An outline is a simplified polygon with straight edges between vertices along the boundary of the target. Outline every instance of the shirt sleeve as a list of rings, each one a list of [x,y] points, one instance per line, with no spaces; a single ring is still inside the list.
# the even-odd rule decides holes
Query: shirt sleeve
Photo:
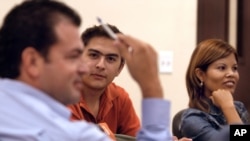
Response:
[[[162,99],[147,98],[149,99],[144,99],[142,102],[142,127],[138,133],[137,136],[137,141],[172,141],[172,136],[169,129],[170,125],[170,102]]]

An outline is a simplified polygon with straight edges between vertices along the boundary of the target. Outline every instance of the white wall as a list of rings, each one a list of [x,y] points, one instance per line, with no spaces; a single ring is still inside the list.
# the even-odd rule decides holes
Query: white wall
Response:
[[[77,10],[84,20],[80,31],[82,31],[89,26],[96,24],[96,16],[100,16],[105,21],[115,25],[123,31],[123,32],[137,37],[148,42],[155,47],[157,51],[174,51],[173,73],[169,74],[159,74],[161,79],[165,94],[165,98],[171,100],[172,106],[171,117],[179,110],[187,106],[188,100],[185,85],[185,73],[192,50],[195,48],[196,42],[196,22],[197,0],[62,0]],[[126,67],[115,81],[116,83],[124,87],[130,94],[139,117],[141,116],[141,100],[140,91],[136,83],[132,80],[127,71]],[[16,3],[23,0],[12,0],[10,1],[1,1],[0,8],[0,19],[3,19],[3,17],[12,6]]]

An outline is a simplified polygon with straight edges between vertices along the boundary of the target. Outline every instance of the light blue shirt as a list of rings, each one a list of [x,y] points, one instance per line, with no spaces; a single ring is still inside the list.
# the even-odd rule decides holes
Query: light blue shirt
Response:
[[[0,79],[0,141],[110,141],[109,137],[99,130],[99,129],[96,125],[83,121],[75,121],[73,122],[69,120],[71,114],[68,108],[63,105],[39,90],[19,81],[7,79]],[[145,99],[142,104],[143,110],[142,128],[139,132],[137,136],[138,141],[171,141],[171,135],[169,131],[169,116],[170,102],[160,99]]]

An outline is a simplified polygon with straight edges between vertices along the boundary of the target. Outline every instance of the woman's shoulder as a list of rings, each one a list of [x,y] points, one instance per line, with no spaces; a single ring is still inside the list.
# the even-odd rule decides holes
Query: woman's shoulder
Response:
[[[181,121],[186,121],[191,122],[199,120],[207,120],[211,118],[209,114],[210,113],[207,113],[198,109],[192,108],[188,108],[184,109],[178,112],[177,114],[179,114]]]
[[[212,123],[216,123],[217,125],[217,121],[211,114],[198,109],[192,108],[187,108],[183,110],[182,111],[182,118],[180,118],[184,121],[190,121],[188,122],[193,121],[191,122],[200,121],[208,121]]]
[[[216,129],[220,127],[220,124],[215,117],[214,118],[211,114],[198,109],[190,108],[186,108],[188,109],[184,109],[182,114],[181,121],[181,125],[192,128],[196,128],[197,130],[197,132],[205,127],[211,127]]]
[[[185,108],[187,109],[183,109],[182,112],[183,115],[187,115],[194,114],[198,115],[203,114],[208,114],[198,109],[192,108]]]

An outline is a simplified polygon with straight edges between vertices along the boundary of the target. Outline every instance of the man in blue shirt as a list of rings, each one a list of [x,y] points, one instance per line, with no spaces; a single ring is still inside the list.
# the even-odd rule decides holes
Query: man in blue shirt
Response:
[[[73,122],[69,120],[70,116],[70,111],[64,106],[78,101],[80,97],[80,92],[82,88],[81,78],[83,73],[88,73],[88,69],[81,57],[83,50],[83,45],[78,31],[81,21],[79,15],[73,10],[62,3],[50,0],[27,0],[16,6],[8,13],[3,22],[0,32],[0,101],[0,140],[7,141],[77,141],[109,141],[110,139],[107,135],[102,132],[93,124],[82,121]],[[151,46],[130,36],[120,34],[114,44],[118,47],[125,59],[132,77],[138,82],[142,92],[143,102],[142,128],[137,136],[137,140],[142,141],[167,141],[172,139],[169,129],[169,113],[170,105],[168,101],[163,100],[163,92],[158,75],[157,64],[157,55]],[[127,50],[128,46],[133,48],[132,52]]]

